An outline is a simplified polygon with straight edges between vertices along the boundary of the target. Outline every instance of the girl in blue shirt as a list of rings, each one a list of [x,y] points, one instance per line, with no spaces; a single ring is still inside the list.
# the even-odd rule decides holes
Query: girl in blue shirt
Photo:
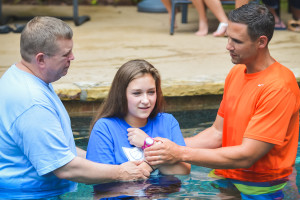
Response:
[[[139,166],[147,169],[151,172],[157,168],[163,174],[186,174],[190,173],[190,164],[181,162],[170,165],[150,166],[144,159],[143,149],[153,145],[159,145],[159,142],[152,138],[158,137],[167,138],[180,145],[186,146],[177,121],[171,114],[162,113],[164,101],[161,86],[161,81],[159,73],[151,64],[144,60],[132,60],[122,65],[117,72],[112,83],[107,99],[105,100],[93,122],[92,129],[87,149],[87,159],[95,162],[118,165],[128,161],[138,160],[142,161]]]

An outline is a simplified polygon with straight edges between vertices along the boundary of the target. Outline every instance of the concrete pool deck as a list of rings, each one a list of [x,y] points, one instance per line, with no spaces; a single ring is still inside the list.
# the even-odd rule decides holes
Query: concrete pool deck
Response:
[[[147,13],[137,12],[137,6],[79,6],[79,15],[89,15],[92,19],[80,26],[75,26],[73,21],[66,21],[72,28],[74,32],[74,51],[75,59],[71,64],[68,74],[53,84],[57,93],[64,102],[78,102],[85,103],[101,101],[107,94],[111,82],[118,68],[124,63],[132,59],[145,59],[154,65],[161,72],[163,92],[166,97],[188,97],[208,95],[222,95],[225,77],[233,65],[226,49],[227,38],[214,38],[211,33],[216,29],[218,22],[212,14],[208,11],[210,30],[209,36],[199,37],[194,35],[198,25],[197,11],[190,5],[187,24],[181,24],[180,20],[181,14],[176,17],[178,26],[173,36],[169,35],[169,25],[167,13]],[[269,46],[271,54],[275,59],[291,69],[300,83],[300,34],[289,31],[276,31]],[[10,65],[20,60],[19,49],[19,42],[20,34],[11,33],[7,34],[0,34],[0,77]],[[3,14],[34,15],[65,16],[72,16],[72,6],[33,6],[25,5],[19,6],[3,5]],[[290,19],[291,15],[282,10],[282,17],[285,22]],[[12,27],[15,23],[25,23],[23,22],[11,22]]]

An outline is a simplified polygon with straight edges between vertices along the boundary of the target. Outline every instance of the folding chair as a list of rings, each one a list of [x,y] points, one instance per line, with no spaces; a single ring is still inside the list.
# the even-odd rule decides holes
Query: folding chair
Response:
[[[174,34],[174,30],[175,18],[176,10],[180,5],[181,7],[181,16],[182,14],[181,22],[183,23],[187,23],[188,3],[189,4],[191,4],[193,2],[189,0],[172,0],[172,7],[171,20],[170,31],[170,35],[172,35]],[[235,3],[235,1],[221,1],[222,5],[234,5]],[[261,1],[259,0],[254,0],[253,2],[259,3]]]

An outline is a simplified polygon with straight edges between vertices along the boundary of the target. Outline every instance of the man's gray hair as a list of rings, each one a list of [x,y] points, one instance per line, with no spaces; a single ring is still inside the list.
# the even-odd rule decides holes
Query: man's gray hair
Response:
[[[34,56],[38,53],[44,53],[49,56],[53,56],[58,49],[57,42],[55,42],[59,39],[72,39],[73,35],[73,31],[66,23],[59,19],[53,17],[49,17],[45,16],[45,17],[38,16],[29,21],[25,27],[21,34],[20,45],[20,50],[21,56],[25,61],[30,62]]]

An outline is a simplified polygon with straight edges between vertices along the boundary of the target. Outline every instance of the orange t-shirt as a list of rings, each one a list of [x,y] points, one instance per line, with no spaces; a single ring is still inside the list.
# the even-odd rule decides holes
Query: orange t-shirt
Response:
[[[268,153],[249,168],[233,169],[217,169],[215,173],[224,177],[238,180],[254,182],[260,182],[269,181],[285,177],[291,174],[297,152],[299,129],[299,119],[300,93],[298,85],[294,75],[290,70],[279,63],[275,62],[266,69],[260,72],[251,74],[246,74],[246,65],[235,65],[226,78],[223,97],[223,99],[217,114],[224,118],[223,131],[223,138],[222,147],[240,145],[244,137],[275,144],[273,148]]]

